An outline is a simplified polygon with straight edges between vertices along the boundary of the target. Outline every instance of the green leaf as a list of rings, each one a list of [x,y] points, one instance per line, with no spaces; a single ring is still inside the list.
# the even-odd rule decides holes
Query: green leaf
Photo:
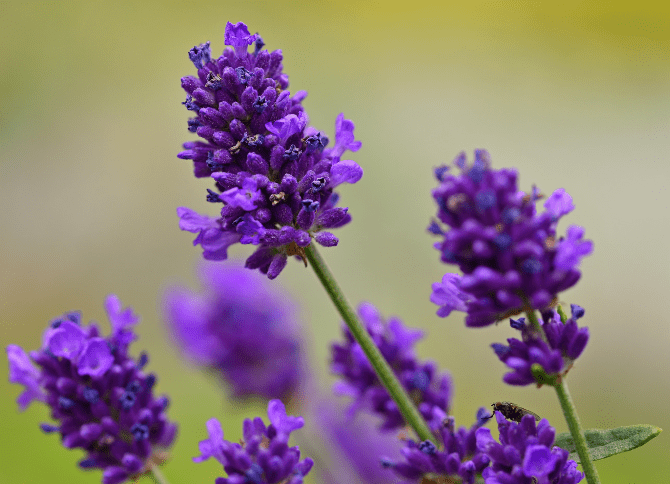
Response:
[[[610,429],[589,429],[585,430],[585,438],[591,459],[595,461],[617,454],[631,450],[641,446],[660,434],[662,429],[652,425],[643,424]],[[579,457],[576,452],[576,448],[570,433],[561,433],[556,436],[554,445],[558,446],[570,452],[569,458],[580,464]]]

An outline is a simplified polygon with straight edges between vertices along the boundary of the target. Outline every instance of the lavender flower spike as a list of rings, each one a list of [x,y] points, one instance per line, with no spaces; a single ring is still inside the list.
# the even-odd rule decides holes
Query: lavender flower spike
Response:
[[[388,322],[384,321],[376,308],[371,303],[362,303],[359,308],[358,313],[368,332],[384,357],[395,372],[401,384],[410,395],[421,414],[433,430],[441,426],[443,415],[449,411],[452,388],[450,376],[446,373],[439,374],[434,362],[420,362],[416,357],[413,346],[423,335],[422,331],[406,328],[399,319],[391,318]],[[395,403],[379,380],[367,357],[348,329],[343,327],[345,342],[332,344],[332,358],[331,371],[344,379],[335,385],[335,392],[353,397],[354,401],[349,410],[351,416],[361,407],[383,418],[381,430],[399,429],[406,424]]]
[[[280,50],[269,52],[263,49],[264,41],[256,34],[251,36],[245,24],[228,22],[225,32],[225,43],[229,46],[218,59],[212,59],[208,42],[194,48],[188,53],[199,75],[183,77],[181,83],[188,96],[183,103],[196,116],[188,120],[188,129],[198,135],[202,140],[186,142],[178,158],[193,160],[195,177],[212,177],[217,191],[208,189],[207,201],[224,204],[216,218],[200,215],[184,207],[179,207],[180,229],[198,234],[193,244],[202,246],[204,259],[225,260],[229,246],[238,243],[255,245],[257,250],[246,260],[246,268],[258,269],[273,280],[285,266],[288,256],[294,255],[306,262],[304,250],[313,240],[325,247],[337,246],[338,238],[327,230],[343,226],[351,220],[346,208],[337,208],[338,196],[334,189],[342,183],[356,183],[362,176],[362,169],[354,161],[341,159],[346,150],[356,152],[362,144],[354,139],[354,124],[340,113],[335,126],[335,146],[328,149],[329,139],[321,132],[308,126],[308,117],[301,103],[308,93],[300,90],[292,96],[288,89],[288,76],[282,72],[282,54]],[[255,44],[253,53],[247,52],[250,44]]]
[[[517,190],[517,172],[511,169],[491,170],[489,155],[485,150],[476,150],[474,162],[468,166],[465,154],[461,153],[453,163],[462,170],[461,175],[451,175],[448,167],[440,167],[434,172],[441,185],[432,192],[438,206],[438,217],[447,230],[434,221],[429,228],[430,232],[444,239],[434,245],[440,251],[442,262],[457,265],[464,274],[433,285],[432,301],[441,306],[438,315],[444,316],[466,304],[467,326],[485,326],[518,312],[549,307],[560,292],[572,287],[582,275],[577,268],[582,258],[593,251],[592,241],[583,240],[584,230],[577,226],[568,227],[566,238],[557,238],[556,227],[559,219],[574,208],[571,197],[562,189],[557,190],[544,202],[545,212],[536,214],[535,203],[542,197],[535,187],[529,195]]]
[[[223,465],[228,478],[218,477],[215,484],[240,484],[244,483],[265,484],[302,484],[304,476],[308,474],[313,465],[312,459],[306,458],[301,461],[298,447],[288,447],[288,442],[291,432],[304,426],[303,417],[287,416],[284,405],[278,400],[270,400],[268,407],[268,416],[271,424],[266,427],[261,417],[245,420],[243,426],[244,441],[242,445],[224,440],[220,422],[216,419],[210,419],[207,423],[209,438],[198,443],[201,455],[193,458],[194,462],[198,463],[213,457]]]
[[[507,421],[501,413],[496,411],[495,414],[498,425],[500,444],[494,440],[489,429],[481,428],[476,431],[476,448],[491,459],[492,465],[484,470],[482,474],[486,483],[527,484],[577,484],[582,480],[583,474],[577,470],[577,462],[568,459],[569,451],[553,446],[555,430],[545,418],[536,424],[533,415],[525,415],[519,423]]]
[[[204,290],[195,292],[182,288],[171,288],[165,293],[163,305],[166,320],[174,338],[186,357],[197,364],[212,369],[229,383],[235,397],[242,398],[256,395],[268,399],[281,397],[289,398],[297,392],[306,375],[305,356],[299,334],[295,304],[287,295],[271,285],[262,275],[248,271],[239,265],[225,266],[210,263],[201,265],[199,275]]]
[[[26,391],[19,397],[18,404],[22,410],[33,400],[44,401],[51,409],[51,417],[61,425],[42,424],[41,428],[47,433],[59,432],[65,448],[82,448],[87,455],[79,464],[82,469],[97,468],[103,470],[103,484],[115,484],[135,478],[148,471],[150,466],[159,464],[167,457],[166,450],[172,443],[176,435],[176,425],[168,421],[165,415],[169,400],[165,397],[155,398],[152,390],[156,380],[155,375],[144,373],[143,369],[149,360],[145,353],[136,361],[127,354],[128,345],[137,337],[131,328],[139,319],[130,308],[123,309],[119,299],[112,294],[106,299],[105,306],[112,328],[111,336],[102,337],[96,324],[82,325],[80,312],[71,312],[53,320],[44,334],[42,348],[27,355],[22,348],[11,344],[7,349],[11,382],[24,384]]]
[[[551,309],[542,312],[541,330],[544,334],[544,339],[522,318],[510,320],[511,326],[521,332],[521,340],[513,338],[507,340],[508,346],[496,343],[491,346],[499,358],[513,370],[504,376],[503,380],[510,385],[527,385],[533,383],[542,384],[542,381],[537,381],[532,371],[532,366],[537,363],[549,377],[565,375],[584,350],[589,338],[589,332],[587,327],[579,328],[577,322],[585,313],[583,307],[572,304],[572,317],[563,323],[557,310]]]

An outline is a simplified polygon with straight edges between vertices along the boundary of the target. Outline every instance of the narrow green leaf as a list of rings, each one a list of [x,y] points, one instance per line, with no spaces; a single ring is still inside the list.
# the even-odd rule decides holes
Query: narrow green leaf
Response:
[[[592,460],[599,460],[607,457],[634,449],[643,445],[658,435],[663,430],[653,425],[642,424],[611,429],[589,429],[585,430],[585,438],[589,451]],[[558,446],[570,452],[569,458],[580,463],[573,440],[570,433],[557,434],[554,445]]]

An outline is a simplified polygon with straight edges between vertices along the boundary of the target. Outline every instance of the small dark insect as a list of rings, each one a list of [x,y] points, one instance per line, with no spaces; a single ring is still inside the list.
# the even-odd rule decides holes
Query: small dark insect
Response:
[[[513,403],[509,402],[496,402],[491,405],[493,407],[493,411],[499,411],[506,419],[514,421],[519,423],[524,415],[530,414],[534,417],[536,421],[541,420],[539,416],[533,412],[528,410]],[[494,413],[489,417],[487,418],[492,418],[494,415]]]

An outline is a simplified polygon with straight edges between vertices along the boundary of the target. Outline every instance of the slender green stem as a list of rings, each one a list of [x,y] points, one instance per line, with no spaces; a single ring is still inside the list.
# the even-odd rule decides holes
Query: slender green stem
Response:
[[[152,473],[154,478],[158,484],[169,484],[169,482],[159,469],[158,465],[152,464],[149,466],[151,473]]]
[[[415,431],[421,440],[435,440],[426,423],[408,395],[405,391],[376,345],[347,300],[332,274],[312,243],[305,250],[306,256],[320,281],[347,325],[353,336],[360,345],[374,369],[381,382],[394,400],[405,420]]]
[[[537,333],[542,333],[541,327],[538,319],[536,314],[534,310],[530,309],[531,310],[526,310],[525,313],[531,325]]]
[[[534,310],[530,309],[526,309],[525,313],[535,333],[546,343],[548,343],[547,337],[542,329],[541,325]]]
[[[587,446],[575,407],[564,379],[553,385],[556,391],[566,420],[577,450],[588,484],[600,484],[599,477],[588,452]]]

